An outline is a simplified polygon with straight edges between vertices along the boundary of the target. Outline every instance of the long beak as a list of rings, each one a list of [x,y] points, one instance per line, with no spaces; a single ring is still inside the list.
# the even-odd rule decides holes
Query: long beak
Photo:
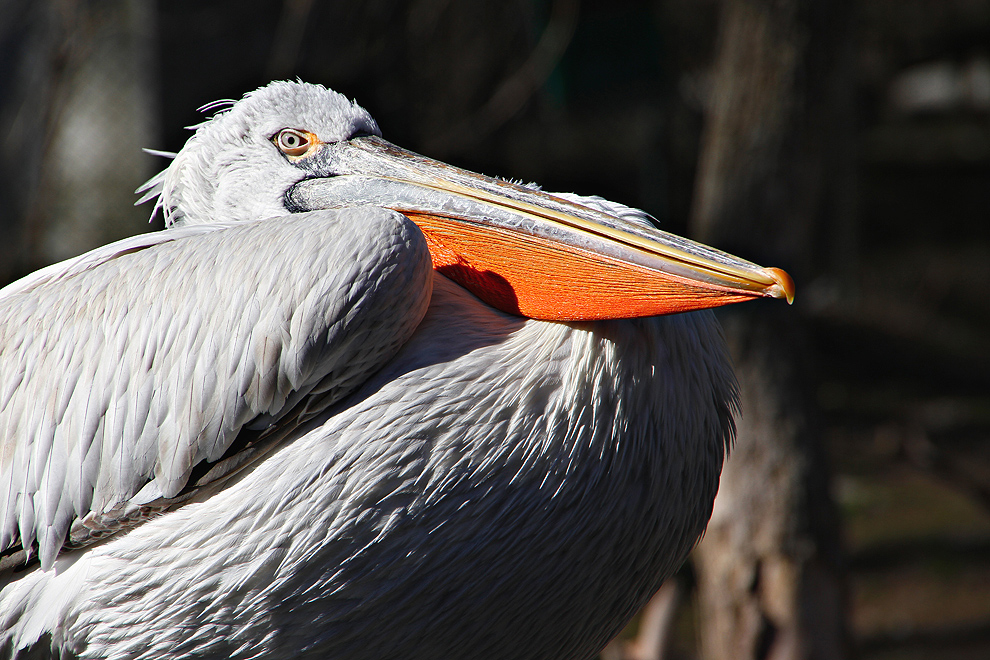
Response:
[[[322,147],[320,170],[333,172],[333,176],[307,179],[295,185],[286,196],[290,207],[307,210],[367,204],[391,208],[415,221],[427,238],[435,268],[501,310],[537,319],[567,321],[641,317],[703,309],[763,297],[793,299],[794,282],[783,270],[762,267],[703,245],[533,189],[466,171],[404,150],[371,135]]]

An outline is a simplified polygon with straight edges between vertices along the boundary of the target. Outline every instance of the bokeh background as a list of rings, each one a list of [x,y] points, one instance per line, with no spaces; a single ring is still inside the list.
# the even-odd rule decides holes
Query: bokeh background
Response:
[[[485,174],[539,182],[546,189],[599,195],[648,210],[662,227],[791,271],[799,294],[792,308],[759,303],[723,314],[745,392],[739,443],[712,526],[696,558],[604,654],[603,658],[988,658],[990,646],[990,0],[182,0],[0,0],[0,284],[122,236],[151,229],[148,207],[134,208],[134,189],[167,163],[140,147],[177,151],[202,117],[197,108],[216,99],[235,98],[273,79],[299,78],[334,88],[368,107],[389,141]]]

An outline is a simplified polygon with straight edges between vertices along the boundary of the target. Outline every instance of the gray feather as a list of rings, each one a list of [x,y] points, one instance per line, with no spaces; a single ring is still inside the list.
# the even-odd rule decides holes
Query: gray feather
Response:
[[[277,421],[289,400],[295,402],[315,387],[334,392],[327,405],[355,387],[395,352],[416,326],[429,297],[430,260],[418,228],[394,212],[365,208],[306,214],[263,222],[175,234],[137,250],[129,248],[108,258],[70,262],[31,285],[14,284],[14,292],[0,296],[0,361],[3,373],[25,373],[5,396],[0,426],[6,428],[0,458],[0,525],[6,550],[17,538],[26,547],[37,539],[44,568],[50,567],[74,518],[107,511],[130,499],[152,479],[165,497],[174,497],[186,484],[197,463],[219,460],[247,421],[262,414]],[[215,338],[230,333],[249,338],[229,350]],[[152,316],[158,336],[141,330]],[[245,301],[252,314],[225,301]],[[100,365],[90,374],[67,377],[85,371],[88,365]],[[20,335],[26,331],[35,337],[28,343]],[[338,302],[333,306],[320,306],[325,299]]]

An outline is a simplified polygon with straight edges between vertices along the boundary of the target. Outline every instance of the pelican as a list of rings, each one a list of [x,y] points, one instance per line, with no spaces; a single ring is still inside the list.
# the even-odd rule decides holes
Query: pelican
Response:
[[[36,272],[0,292],[0,657],[110,658],[592,658],[683,561],[706,527],[731,434],[737,389],[720,330],[708,308],[760,297],[792,298],[788,275],[657,230],[644,213],[597,198],[558,195],[469,172],[405,151],[383,140],[370,114],[333,90],[299,82],[275,82],[225,106],[199,126],[168,167],[139,190],[165,215],[167,230],[123,240]]]

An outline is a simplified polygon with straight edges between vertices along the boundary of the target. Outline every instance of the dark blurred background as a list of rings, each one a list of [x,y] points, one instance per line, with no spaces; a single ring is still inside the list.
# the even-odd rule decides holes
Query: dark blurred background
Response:
[[[775,541],[790,563],[756,561],[742,587],[760,598],[752,620],[713,630],[712,618],[742,618],[743,605],[712,608],[704,556],[682,572],[648,615],[602,653],[605,658],[789,657],[990,658],[990,36],[990,0],[294,0],[270,1],[0,0],[0,284],[125,235],[161,227],[148,223],[149,207],[133,208],[135,188],[167,163],[140,147],[177,151],[203,116],[195,109],[216,99],[235,98],[274,79],[298,78],[332,87],[367,107],[391,142],[473,170],[541,184],[546,189],[599,195],[650,211],[664,227],[793,273],[799,294],[793,307],[752,304],[770,328],[728,314],[725,320],[744,382],[760,419],[761,400],[775,402],[774,424],[794,430],[797,494],[779,509]],[[753,340],[736,340],[740,322],[783,349],[785,380],[803,393],[798,401],[746,373]],[[719,650],[712,637],[752,637],[735,651]],[[742,489],[761,494],[776,487],[758,475]],[[749,454],[742,429],[740,456]]]

